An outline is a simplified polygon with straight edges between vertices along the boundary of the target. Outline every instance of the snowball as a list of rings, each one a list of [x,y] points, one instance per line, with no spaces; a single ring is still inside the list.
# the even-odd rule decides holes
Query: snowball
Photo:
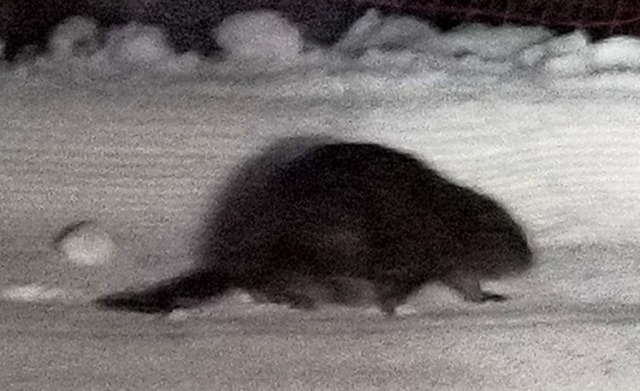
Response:
[[[78,266],[91,266],[109,264],[112,260],[116,251],[116,245],[108,233],[96,223],[87,221],[83,221],[66,227],[62,230],[54,241],[56,248],[63,253],[68,261]]]
[[[97,40],[97,24],[92,20],[80,17],[72,17],[56,28],[52,37],[49,43],[49,48],[54,58],[59,59],[63,59],[71,57],[80,53],[89,54],[97,50],[98,45]]]
[[[640,39],[628,37],[613,37],[599,44],[593,46],[592,68],[597,69],[617,69],[640,68]]]
[[[258,11],[233,15],[225,19],[217,30],[217,41],[219,45],[233,56],[248,59],[263,59],[289,61],[298,57],[303,47],[303,41],[297,28],[290,23],[278,13],[267,11]]]

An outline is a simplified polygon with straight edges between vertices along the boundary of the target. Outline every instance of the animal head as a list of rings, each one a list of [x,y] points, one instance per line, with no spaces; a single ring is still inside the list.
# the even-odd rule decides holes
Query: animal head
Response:
[[[469,268],[474,274],[489,277],[497,277],[505,275],[522,273],[533,266],[534,255],[525,231],[521,225],[511,216],[509,212],[496,202],[488,197],[480,195],[467,206],[465,216],[466,223],[462,225],[463,233],[463,246],[465,252],[463,268]]]

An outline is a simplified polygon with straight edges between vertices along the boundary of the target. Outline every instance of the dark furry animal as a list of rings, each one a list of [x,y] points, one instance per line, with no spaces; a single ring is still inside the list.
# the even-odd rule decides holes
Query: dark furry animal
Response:
[[[352,300],[344,284],[350,281],[364,281],[372,287],[375,301],[383,312],[390,315],[413,293],[429,282],[442,282],[462,293],[466,299],[476,302],[506,299],[500,295],[480,290],[480,280],[528,270],[532,263],[532,253],[523,230],[497,202],[468,188],[455,184],[411,156],[380,145],[323,140],[293,139],[280,143],[242,168],[221,199],[205,232],[201,263],[189,273],[143,291],[118,293],[101,298],[96,302],[103,307],[146,312],[165,312],[182,307],[188,307],[236,288],[265,295],[268,300],[288,303],[298,307],[313,308],[316,300],[308,292],[314,287],[325,287],[334,292],[333,301],[347,303]]]
[[[357,19],[364,14],[364,9],[359,6],[357,2],[349,0],[325,0],[321,1],[289,0],[117,0],[110,1],[97,0],[1,0],[0,4],[0,39],[6,43],[3,53],[5,61],[14,61],[25,47],[30,46],[34,47],[37,54],[46,51],[48,42],[54,29],[65,20],[74,16],[82,16],[93,19],[104,30],[132,22],[158,26],[164,31],[168,42],[177,53],[194,51],[206,56],[214,54],[221,51],[212,32],[226,17],[237,13],[263,9],[278,11],[300,27],[302,34],[307,40],[326,46],[336,43]]]

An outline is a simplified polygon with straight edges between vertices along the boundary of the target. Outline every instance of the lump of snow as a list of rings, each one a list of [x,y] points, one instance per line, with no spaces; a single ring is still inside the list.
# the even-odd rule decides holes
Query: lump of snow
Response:
[[[520,64],[529,67],[533,67],[545,59],[548,59],[544,65],[545,71],[563,76],[581,74],[588,70],[589,52],[589,38],[587,34],[582,31],[576,31],[571,33],[552,38],[546,42],[537,44],[526,48],[519,53],[517,60]]]
[[[104,48],[91,58],[93,63],[103,74],[116,74],[123,71],[140,70],[152,70],[158,72],[178,73],[182,74],[190,72],[197,66],[199,59],[194,53],[188,53],[178,56],[168,45],[161,30],[155,27],[132,23],[120,29],[110,31],[107,35],[107,41]]]
[[[546,47],[542,44],[538,44],[532,46],[525,49],[518,55],[517,59],[518,63],[527,67],[533,67],[539,63],[545,58],[547,51]]]
[[[551,56],[560,56],[578,51],[586,47],[589,42],[589,36],[583,31],[578,30],[571,33],[552,38],[546,44],[548,54]]]
[[[95,222],[89,221],[82,221],[64,228],[54,241],[56,248],[65,255],[68,261],[78,266],[94,266],[107,264],[111,262],[117,249],[116,244],[107,232]]]
[[[496,27],[488,26],[477,24],[472,24],[442,35],[433,40],[430,46],[434,47],[440,51],[453,55],[468,54],[474,54],[485,59],[505,59],[511,56],[525,48],[550,38],[553,34],[548,30],[541,27],[514,27],[510,26]]]
[[[384,19],[378,29],[375,30],[367,40],[366,45],[368,47],[397,48],[412,48],[418,43],[423,42],[437,35],[437,30],[431,27],[428,23],[420,21],[412,17],[401,17],[391,16]]]
[[[545,72],[558,76],[572,76],[584,74],[589,71],[588,50],[583,50],[577,52],[571,53],[561,56],[549,58],[544,67]]]
[[[155,63],[165,58],[170,57],[173,53],[167,44],[161,31],[154,27],[135,24],[131,24],[110,34],[107,43],[107,48],[112,54],[128,63],[145,65]]]
[[[260,59],[289,61],[298,57],[303,47],[303,41],[299,30],[278,13],[269,11],[256,11],[231,16],[225,19],[217,31],[217,41],[219,45],[233,56],[248,59]]]
[[[360,18],[355,22],[349,30],[336,45],[336,47],[343,51],[358,50],[364,48],[369,37],[378,28],[379,28],[382,22],[378,11],[372,8],[371,8]]]
[[[97,24],[92,20],[80,17],[72,17],[67,20],[56,28],[52,37],[49,43],[49,48],[52,54],[55,59],[65,59],[80,54],[88,55],[94,52],[98,49],[97,34]]]
[[[594,70],[623,69],[640,69],[640,39],[628,37],[613,37],[599,44],[593,46],[592,66]]]

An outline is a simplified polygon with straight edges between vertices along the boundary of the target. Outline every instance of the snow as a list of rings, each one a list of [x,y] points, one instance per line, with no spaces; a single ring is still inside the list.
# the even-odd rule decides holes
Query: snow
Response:
[[[583,49],[589,45],[589,37],[584,31],[578,30],[577,31],[567,34],[555,37],[549,40],[545,45],[548,51],[551,56],[560,56],[576,52],[577,51]]]
[[[68,261],[78,266],[82,266],[93,267],[97,265],[104,265],[113,261],[118,247],[109,234],[96,223],[88,221],[81,222],[77,222],[65,228],[58,236],[54,242],[57,249],[65,255]]]
[[[228,17],[217,30],[217,41],[222,48],[228,51],[231,55],[245,58],[249,61],[266,60],[290,61],[296,59],[302,50],[303,43],[302,38],[298,29],[277,13],[265,11],[249,12]]]
[[[638,303],[640,299],[639,222],[640,198],[640,100],[640,47],[636,38],[616,37],[593,43],[582,31],[559,36],[541,28],[466,26],[444,33],[411,17],[384,17],[370,10],[335,48],[320,49],[301,41],[299,31],[276,14],[258,12],[230,18],[215,34],[227,53],[214,59],[172,52],[158,28],[133,24],[105,33],[88,20],[73,19],[59,28],[50,43],[51,53],[17,65],[0,64],[0,247],[2,251],[0,343],[0,389],[232,389],[360,389],[429,389],[533,390],[636,389],[638,363]],[[100,312],[85,304],[95,295],[172,276],[189,265],[202,216],[233,166],[277,137],[320,133],[356,140],[376,140],[413,153],[457,180],[499,198],[525,226],[539,255],[538,266],[526,276],[486,284],[488,288],[511,296],[509,302],[478,307],[466,303],[441,286],[430,286],[412,300],[400,320],[384,320],[374,310],[327,308],[311,313],[259,306],[233,296],[196,314],[180,313],[170,319]],[[79,267],[50,243],[63,227],[82,220],[97,221],[117,247],[117,257],[102,265]]]
[[[56,28],[49,45],[53,57],[62,60],[78,54],[79,49],[84,49],[84,54],[88,54],[98,49],[98,43],[96,39],[98,32],[98,27],[96,23],[90,19],[78,17],[72,17]]]
[[[451,55],[465,55],[472,54],[477,55],[485,59],[494,60],[509,58],[519,51],[534,44],[544,40],[549,39],[552,35],[550,31],[540,27],[514,27],[510,26],[498,27],[489,27],[478,24],[464,26],[449,33],[441,35],[435,39],[433,44],[438,50]]]
[[[595,68],[600,70],[605,69],[637,69],[640,65],[640,40],[636,38],[626,37],[613,37],[599,45],[595,45],[593,52],[593,64]]]

